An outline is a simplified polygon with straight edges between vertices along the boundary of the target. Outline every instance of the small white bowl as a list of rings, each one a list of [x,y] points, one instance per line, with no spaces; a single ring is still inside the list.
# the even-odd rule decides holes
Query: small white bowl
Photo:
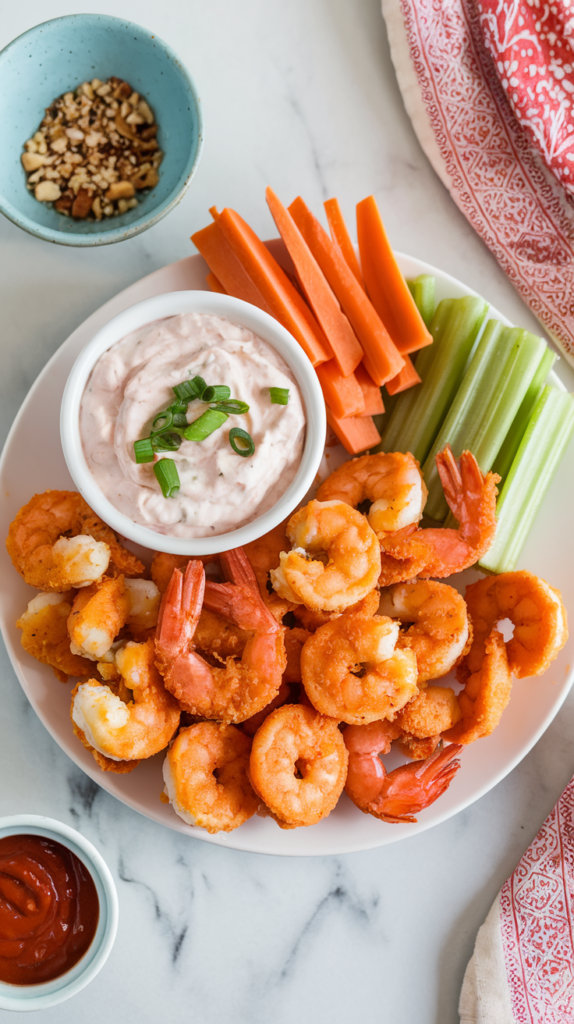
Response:
[[[187,556],[216,554],[249,543],[270,531],[294,510],[312,485],[323,454],[326,429],[325,404],[316,374],[310,361],[292,335],[270,316],[253,305],[227,295],[198,291],[180,291],[160,295],[135,304],[112,319],[97,333],[81,352],[68,377],[62,400],[60,421],[61,441],[66,464],[76,486],[92,509],[116,532],[145,548]],[[154,321],[185,313],[202,313],[224,317],[258,335],[279,353],[291,369],[300,388],[306,412],[306,439],[301,461],[294,479],[273,507],[255,520],[231,532],[208,538],[177,538],[162,534],[134,522],[111,503],[98,486],[87,465],[81,441],[79,422],[80,403],[93,366],[106,350],[135,330]]]
[[[94,882],[99,902],[99,917],[97,929],[91,944],[81,959],[66,973],[48,982],[35,985],[13,985],[0,982],[0,1010],[29,1011],[45,1009],[66,1000],[84,988],[99,972],[108,958],[116,936],[118,921],[118,898],[114,882],[109,868],[96,848],[78,832],[66,824],[44,816],[23,814],[0,818],[0,839],[13,835],[39,835],[60,843],[78,857],[88,870]]]

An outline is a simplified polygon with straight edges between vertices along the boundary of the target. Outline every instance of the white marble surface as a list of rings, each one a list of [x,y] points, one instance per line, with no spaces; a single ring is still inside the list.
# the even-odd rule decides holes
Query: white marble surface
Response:
[[[2,649],[0,683],[0,815],[23,810],[48,814],[75,825],[102,850],[117,880],[121,914],[119,933],[111,959],[93,984],[73,1000],[37,1017],[47,1024],[192,1020],[206,1024],[290,1024],[294,1021],[335,1024],[357,1019],[424,1024],[455,1024],[461,979],[478,929],[495,894],[544,820],[573,771],[570,737],[574,726],[574,696],[526,760],[496,789],[460,816],[412,840],[364,854],[306,860],[261,857],[208,846],[161,828],[120,805],[84,776],[55,745],[28,705]],[[56,247],[31,238],[0,218],[0,286],[3,321],[0,426],[3,438],[30,384],[53,351],[81,320],[120,289],[153,269],[191,253],[189,234],[206,222],[211,204],[236,206],[264,237],[274,233],[262,193],[267,182],[287,201],[300,191],[316,210],[327,196],[337,194],[350,217],[355,201],[373,191],[379,201],[393,245],[465,279],[518,324],[536,326],[491,256],[453,205],[419,149],[396,86],[377,0],[208,0],[119,0],[79,5],[68,0],[31,0],[25,5],[2,5],[0,47],[36,22],[83,9],[124,16],[152,28],[175,48],[194,74],[205,106],[206,140],[202,163],[185,201],[165,221],[137,239],[90,252]]]

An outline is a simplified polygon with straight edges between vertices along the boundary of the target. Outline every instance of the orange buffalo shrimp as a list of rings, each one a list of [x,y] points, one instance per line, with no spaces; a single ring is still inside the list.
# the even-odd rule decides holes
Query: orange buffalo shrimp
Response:
[[[498,725],[511,696],[512,680],[503,635],[494,627],[482,646],[482,656],[479,667],[474,672],[469,672],[468,659],[459,666],[457,673],[458,680],[466,682],[464,688],[458,695],[458,702],[462,715],[460,721],[444,732],[444,737],[452,742],[467,744],[489,735]]]
[[[461,661],[470,645],[467,607],[464,598],[452,587],[446,584],[428,580],[418,580],[411,583],[397,584],[382,591],[378,613],[399,619],[403,623],[414,623],[402,635],[401,639],[406,638],[408,645],[416,654],[419,685],[425,682],[445,675]]]
[[[345,782],[348,758],[346,748],[336,722],[305,706],[289,704],[274,711],[268,716],[255,735],[250,758],[250,777],[253,787],[266,805],[277,824],[284,829],[315,824],[330,813],[337,803]]]
[[[381,548],[381,570],[380,585],[385,586],[418,576],[444,578],[461,571],[476,563],[489,549],[494,539],[496,528],[496,502],[498,475],[491,473],[483,475],[473,454],[465,450],[457,463],[449,445],[435,457],[446,500],[458,524],[458,528],[408,528],[379,537]]]
[[[176,813],[186,822],[203,828],[212,834],[220,831],[229,832],[238,827],[255,814],[259,801],[249,782],[248,771],[251,742],[236,726],[207,721],[181,729],[167,754],[163,767],[165,790]]]
[[[203,717],[231,723],[242,722],[264,708],[278,692],[286,662],[282,629],[262,601],[249,563],[240,548],[221,555],[222,566],[233,582],[222,584],[206,583],[203,565],[198,561],[189,561],[184,575],[176,568],[161,603],[156,639],[157,664],[167,687],[180,703],[182,709]],[[208,609],[250,633],[240,660],[227,656],[225,666],[212,666],[195,651],[194,637],[203,601]]]
[[[417,460],[409,453],[381,453],[366,455],[344,462],[318,487],[317,496],[318,501],[341,500],[356,508],[365,500],[371,504],[366,514],[369,524],[377,534],[392,532],[417,524],[421,519],[428,492]]]
[[[16,624],[22,631],[21,642],[24,649],[39,661],[51,666],[57,678],[63,682],[67,682],[68,676],[85,677],[93,675],[93,665],[90,660],[71,652],[67,623],[72,607],[73,593],[41,592],[30,601],[25,612],[21,615]]]
[[[360,724],[393,717],[417,693],[417,665],[415,653],[409,649],[396,649],[400,625],[386,616],[376,615],[380,598],[375,590],[359,604],[319,628],[304,644],[301,656],[301,671],[304,688],[314,707],[323,714],[351,724]]]
[[[360,810],[390,823],[417,822],[415,814],[434,803],[447,789],[460,766],[457,756],[463,748],[454,743],[424,760],[402,766],[388,773],[378,755],[389,750],[389,737],[386,723],[374,722],[364,726],[350,726],[345,729],[343,738],[349,754],[349,763],[345,791]]]
[[[93,512],[79,493],[66,491],[48,491],[34,496],[19,512],[10,526],[6,546],[15,567],[29,585],[44,591],[64,592],[73,587],[84,587],[100,579],[107,571],[109,575],[119,572],[127,576],[140,576],[146,568],[137,557],[120,545],[113,531]]]
[[[313,500],[294,514],[288,522],[287,535],[293,546],[291,550],[280,554],[280,567],[270,572],[273,587],[282,598],[297,604],[304,604],[313,611],[340,611],[356,603],[368,594],[376,585],[380,570],[380,550],[376,535],[362,515],[343,501],[320,502]]]

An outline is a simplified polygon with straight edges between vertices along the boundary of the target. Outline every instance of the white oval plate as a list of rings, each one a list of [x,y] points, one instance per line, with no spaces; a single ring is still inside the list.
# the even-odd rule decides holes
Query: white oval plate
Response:
[[[56,742],[86,774],[120,801],[163,825],[203,841],[240,850],[279,855],[313,855],[336,854],[369,849],[407,838],[442,822],[480,798],[507,775],[531,749],[556,715],[573,682],[574,636],[543,678],[517,681],[500,725],[490,737],[470,745],[462,754],[462,766],[446,794],[419,815],[417,824],[391,825],[359,812],[344,794],[329,818],[309,828],[282,831],[272,820],[255,817],[233,833],[213,835],[184,823],[160,798],[163,787],[161,754],[144,762],[130,775],[115,775],[101,772],[88,752],[73,735],[69,716],[71,688],[58,682],[49,668],[38,663],[22,649],[15,621],[34,593],[14,570],[3,544],[0,553],[0,625],[15,672],[30,703]],[[34,383],[11,429],[0,463],[0,521],[4,537],[17,511],[34,493],[50,489],[74,489],[61,452],[59,433],[60,402],[67,376],[80,350],[110,318],[140,299],[178,289],[205,289],[206,266],[199,256],[190,257],[157,271],[126,289],[87,319],[57,351]],[[570,447],[523,552],[520,564],[561,589],[567,610],[574,607],[574,582],[568,548],[574,499],[574,446]],[[423,262],[398,254],[400,268],[408,278],[427,272],[437,279],[437,299],[473,293],[471,288]],[[330,471],[346,454],[339,448],[328,450]],[[471,570],[452,581],[462,585],[478,575]],[[404,761],[394,754],[384,761],[391,767]],[[280,242],[271,244],[276,256],[285,259]],[[491,314],[505,320],[494,308]]]

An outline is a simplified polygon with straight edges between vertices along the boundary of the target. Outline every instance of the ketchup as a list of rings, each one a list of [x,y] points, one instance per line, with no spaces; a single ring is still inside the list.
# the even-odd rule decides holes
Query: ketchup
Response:
[[[99,901],[92,877],[77,856],[61,844],[42,835],[11,835],[0,840],[0,981],[16,985],[32,985],[47,982],[62,975],[73,967],[87,951],[95,935],[99,917]]]

